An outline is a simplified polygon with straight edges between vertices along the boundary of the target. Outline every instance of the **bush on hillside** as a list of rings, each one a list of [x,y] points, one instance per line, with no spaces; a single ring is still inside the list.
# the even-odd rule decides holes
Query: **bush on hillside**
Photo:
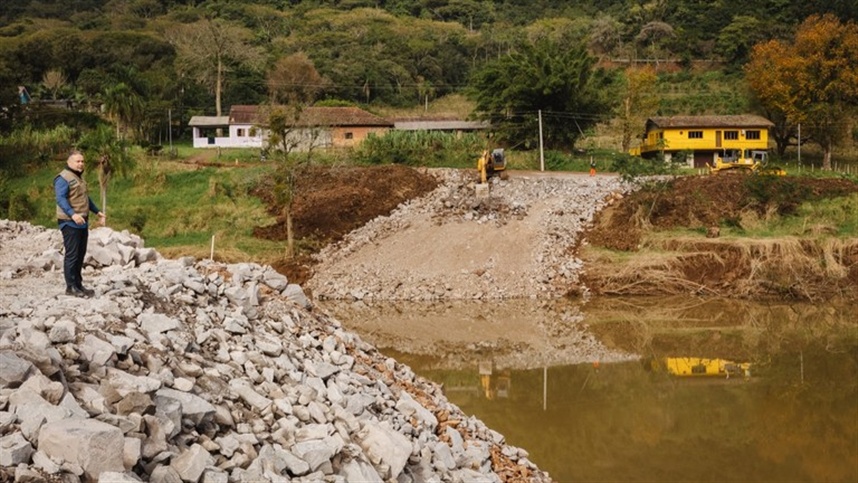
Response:
[[[459,135],[452,133],[446,133],[427,131],[390,131],[382,136],[370,135],[363,141],[355,153],[355,158],[359,163],[372,165],[391,164],[401,164],[410,166],[445,167],[471,167],[486,144],[482,137],[474,134]]]

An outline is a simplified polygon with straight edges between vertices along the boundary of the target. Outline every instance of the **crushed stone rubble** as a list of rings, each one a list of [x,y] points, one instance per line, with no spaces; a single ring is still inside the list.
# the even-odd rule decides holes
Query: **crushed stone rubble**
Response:
[[[92,230],[83,281],[97,293],[92,299],[64,295],[60,231],[14,221],[0,220],[0,481],[121,482],[145,481],[218,483],[237,482],[451,482],[552,481],[529,460],[527,451],[507,445],[503,436],[449,402],[441,387],[414,374],[410,368],[385,356],[312,305],[300,288],[269,267],[249,263],[225,264],[189,258],[165,259],[133,235],[104,228]]]
[[[577,177],[518,176],[504,180],[497,177],[491,178],[490,196],[482,198],[475,197],[475,178],[470,170],[448,169],[433,169],[426,171],[439,179],[439,186],[430,193],[402,204],[388,216],[378,217],[346,235],[343,240],[325,247],[314,256],[317,263],[314,276],[304,285],[317,300],[408,300],[412,301],[513,299],[518,298],[557,298],[574,291],[586,294],[586,287],[580,286],[579,277],[584,263],[574,255],[574,248],[582,243],[581,234],[590,226],[597,212],[625,196],[633,187],[616,176]],[[528,242],[538,248],[532,269],[526,273],[506,277],[490,259],[482,269],[474,273],[450,271],[437,278],[427,278],[422,274],[402,273],[392,266],[365,265],[340,268],[339,264],[367,245],[374,244],[409,227],[416,218],[427,217],[437,225],[449,223],[470,223],[492,227],[503,227],[512,221],[534,216],[532,208],[538,204],[548,204],[539,220],[539,234]]]

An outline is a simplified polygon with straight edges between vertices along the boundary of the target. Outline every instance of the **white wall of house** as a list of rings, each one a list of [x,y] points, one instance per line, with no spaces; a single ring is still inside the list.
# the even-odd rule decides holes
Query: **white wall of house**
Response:
[[[261,130],[257,129],[254,135],[251,135],[253,125],[230,125],[228,129],[224,129],[225,136],[205,136],[200,128],[196,127],[193,128],[193,144],[194,148],[262,148],[264,141]],[[214,130],[209,129],[208,132],[213,134]]]
[[[254,148],[259,149],[265,146],[268,136],[266,131],[258,128],[254,129],[252,125],[242,125],[237,124],[229,126],[228,130],[224,129],[226,136],[205,136],[202,129],[193,127],[193,148]],[[311,149],[332,147],[332,135],[329,129],[319,128],[295,130],[289,135],[290,144],[294,144],[294,151],[307,151]],[[214,133],[210,128],[207,132]]]

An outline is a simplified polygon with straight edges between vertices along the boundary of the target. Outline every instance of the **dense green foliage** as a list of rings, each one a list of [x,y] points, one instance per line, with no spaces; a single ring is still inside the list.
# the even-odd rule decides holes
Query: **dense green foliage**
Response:
[[[545,148],[549,149],[548,168],[582,164],[567,157],[583,144],[591,146],[600,129],[611,130],[629,96],[629,68],[654,66],[657,101],[633,114],[628,133],[646,116],[680,114],[737,114],[760,110],[747,96],[744,66],[755,45],[773,39],[790,42],[800,24],[813,14],[830,14],[844,22],[858,17],[855,1],[749,0],[738,8],[735,2],[690,0],[576,0],[571,2],[510,0],[287,0],[18,0],[0,2],[0,170],[7,181],[58,158],[102,122],[109,122],[116,130],[117,142],[162,146],[169,140],[187,139],[191,115],[211,115],[234,104],[260,104],[289,91],[310,91],[319,105],[356,105],[376,111],[424,106],[444,96],[470,94],[475,115],[491,120],[496,131],[490,143],[395,134],[370,140],[356,155],[364,163],[392,161],[411,164],[469,166],[487,144],[507,147],[511,166],[535,167],[532,150],[538,146],[538,112],[542,111]],[[301,59],[313,75],[310,87],[286,75],[272,76],[287,59]],[[14,197],[7,186],[0,189],[0,205],[8,210]],[[17,92],[20,85],[32,99],[23,105]]]
[[[578,45],[549,40],[540,40],[533,44],[525,43],[519,46],[514,53],[488,63],[475,73],[473,81],[478,115],[491,123],[500,140],[509,145],[522,145],[526,148],[538,147],[540,131],[542,132],[545,146],[552,149],[574,148],[576,141],[589,129],[599,122],[607,120],[604,115],[609,109],[610,104],[607,100],[603,88],[606,83],[594,69],[595,58],[589,55],[582,44]]]
[[[506,0],[390,0],[261,0],[237,2],[218,0],[19,0],[0,3],[0,105],[15,105],[14,85],[25,85],[35,99],[71,99],[76,105],[93,109],[105,102],[106,90],[120,83],[145,103],[133,119],[150,141],[165,137],[166,109],[173,109],[175,130],[180,130],[192,114],[214,114],[216,90],[211,77],[203,78],[201,70],[187,71],[191,60],[181,54],[178,32],[209,19],[249,35],[238,44],[224,44],[222,100],[223,105],[261,103],[268,96],[263,74],[281,57],[298,53],[306,54],[326,81],[320,99],[341,99],[364,104],[411,105],[464,89],[472,75],[486,65],[545,41],[560,42],[575,52],[584,45],[599,60],[659,63],[671,58],[689,65],[693,60],[722,61],[738,67],[746,60],[752,45],[763,40],[788,37],[796,26],[811,14],[832,13],[842,20],[858,18],[858,3],[844,1],[750,0],[739,9],[733,2],[689,0],[578,0],[573,2]],[[670,98],[664,113],[713,111],[726,104],[737,110],[745,107],[740,90],[710,93],[700,88],[701,96],[678,96],[691,101]],[[237,52],[261,52],[262,70]],[[47,73],[54,73],[51,84],[45,83]],[[8,127],[9,114],[0,124]]]
[[[432,167],[445,166],[468,168],[475,166],[477,157],[482,150],[486,148],[486,140],[481,136],[471,134],[460,136],[448,133],[417,131],[392,131],[382,136],[370,135],[355,152],[355,161],[365,164],[379,164],[394,163],[415,166],[428,166]]]

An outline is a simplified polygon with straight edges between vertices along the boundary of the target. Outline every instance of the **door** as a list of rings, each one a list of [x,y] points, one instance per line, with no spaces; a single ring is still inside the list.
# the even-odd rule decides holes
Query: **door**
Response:
[[[714,156],[712,152],[707,152],[695,151],[693,156],[695,168],[704,168],[713,163]]]
[[[722,146],[722,131],[718,130],[717,130],[715,134],[716,134],[715,138],[716,148],[721,148]]]

